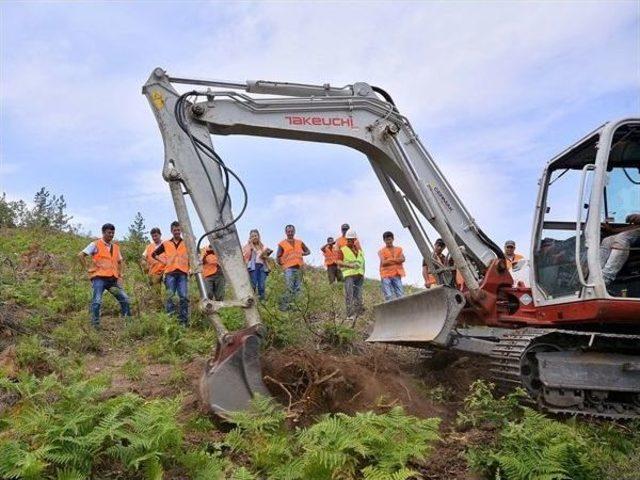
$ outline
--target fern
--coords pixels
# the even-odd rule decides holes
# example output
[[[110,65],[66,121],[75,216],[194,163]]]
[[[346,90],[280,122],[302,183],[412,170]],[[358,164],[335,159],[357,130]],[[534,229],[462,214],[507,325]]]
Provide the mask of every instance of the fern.
[[[501,432],[497,447],[473,454],[469,457],[471,463],[476,469],[495,474],[500,471],[508,480],[584,480],[600,478],[600,467],[594,455],[594,446],[588,437],[584,435],[571,423],[565,424],[548,418],[540,413],[525,408],[523,417],[521,421],[507,424]]]
[[[496,385],[482,380],[476,380],[469,388],[470,392],[464,401],[464,407],[462,411],[458,412],[457,423],[460,426],[470,426],[475,427],[483,423],[488,422],[503,425],[509,421],[517,418],[522,414],[522,410],[519,405],[520,400],[527,394],[521,389],[517,389],[513,392],[503,397],[495,398],[493,394]]]
[[[236,428],[226,436],[225,442],[233,451],[250,456],[252,468],[269,478],[283,480],[351,478],[384,479],[390,478],[407,479],[416,473],[406,467],[409,461],[425,461],[431,450],[431,444],[438,439],[438,419],[422,420],[406,415],[401,408],[396,408],[385,414],[361,413],[351,416],[343,414],[327,415],[314,425],[306,429],[289,432],[284,427],[285,416],[283,411],[268,400],[258,399],[253,402],[251,411],[234,415]]]
[[[228,466],[228,463],[218,455],[216,455],[200,450],[193,450],[182,455],[180,459],[180,463],[187,468],[192,480],[222,480],[224,473]]]

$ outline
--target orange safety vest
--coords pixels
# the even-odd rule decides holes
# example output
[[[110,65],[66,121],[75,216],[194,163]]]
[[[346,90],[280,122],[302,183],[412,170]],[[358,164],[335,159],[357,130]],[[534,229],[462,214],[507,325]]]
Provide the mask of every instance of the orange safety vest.
[[[90,278],[99,277],[111,277],[118,278],[120,277],[119,266],[120,253],[118,244],[112,242],[110,246],[106,244],[103,240],[99,239],[93,242],[97,248],[97,252],[92,257],[92,265],[89,270],[89,274]]]
[[[432,253],[432,259],[433,261],[438,263],[440,267],[444,267],[446,266],[447,260],[446,256],[443,254],[439,257],[436,256],[435,253]],[[430,273],[429,272],[428,277],[430,284],[439,284],[439,279],[434,275]],[[456,277],[457,275],[457,270],[456,272]]]
[[[183,240],[176,246],[171,239],[163,242],[167,259],[167,264],[165,268],[165,273],[170,273],[176,271],[180,271],[184,273],[189,273],[189,265],[188,254],[185,241]]]
[[[519,262],[519,261],[524,259],[524,256],[518,253],[514,253],[514,257],[513,261],[508,259],[505,255],[505,257],[506,265],[508,270],[512,270],[513,266],[513,264]]]
[[[339,250],[331,247],[326,247],[322,252],[324,256],[324,265],[327,266],[333,265],[337,263],[338,255]]]
[[[378,254],[381,262],[380,268],[380,272],[381,278],[389,278],[398,276],[403,277],[405,276],[405,272],[403,266],[397,264],[385,266],[382,266],[382,262],[387,260],[399,258],[403,252],[401,247],[397,247],[387,248],[386,246],[379,250]]]
[[[302,267],[304,263],[303,259],[303,255],[302,241],[297,239],[294,240],[294,245],[291,245],[289,241],[285,239],[278,244],[282,248],[283,252],[280,258],[282,268]]]
[[[347,246],[347,238],[343,236],[339,236],[336,242],[339,251],[343,246]],[[358,239],[355,239],[354,245],[358,248],[356,249],[361,249],[361,247],[360,243]]]
[[[150,275],[160,275],[165,271],[165,266],[160,260],[154,259],[152,255],[155,250],[159,245],[154,244],[156,243],[151,243],[146,247],[144,255],[148,266]],[[166,254],[164,253],[160,255],[157,257],[166,263]]]
[[[218,272],[218,259],[216,253],[209,249],[203,249],[202,252],[203,272],[203,276],[206,277],[212,276]]]

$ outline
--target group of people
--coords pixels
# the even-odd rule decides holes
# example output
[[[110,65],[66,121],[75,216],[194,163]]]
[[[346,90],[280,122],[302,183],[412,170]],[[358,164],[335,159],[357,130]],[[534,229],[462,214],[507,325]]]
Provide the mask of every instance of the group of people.
[[[152,286],[160,292],[161,284],[165,285],[167,314],[176,315],[181,325],[187,326],[189,316],[188,279],[191,270],[186,243],[183,239],[180,224],[175,221],[171,223],[171,238],[163,241],[161,230],[156,227],[150,230],[152,242],[144,249],[140,263]],[[304,260],[311,252],[304,242],[295,236],[296,231],[294,225],[286,225],[284,238],[278,245],[274,261],[271,257],[273,250],[263,244],[258,230],[252,229],[242,252],[252,286],[260,300],[265,300],[266,280],[274,262],[282,268],[286,287],[279,303],[280,311],[288,310],[301,290]],[[115,226],[109,223],[102,226],[102,237],[90,243],[79,255],[83,267],[88,270],[93,290],[91,306],[91,321],[93,326],[99,327],[102,298],[105,291],[109,291],[120,304],[122,316],[130,317],[130,300],[123,288],[123,260],[119,246],[114,240]],[[365,268],[364,253],[356,232],[346,223],[341,226],[341,235],[336,239],[329,237],[321,249],[329,283],[343,282],[347,317],[352,321],[363,312],[363,291]],[[381,236],[384,244],[378,252],[382,293],[386,302],[404,296],[403,284],[405,256],[401,247],[394,245],[394,233],[387,231]],[[423,261],[423,277],[427,288],[435,284],[455,285],[449,259],[444,253],[445,243],[437,239],[430,259]],[[225,279],[215,251],[210,244],[199,252],[208,298],[222,302],[225,292]],[[505,245],[505,254],[510,266],[522,258],[515,250],[515,242],[509,240]]]

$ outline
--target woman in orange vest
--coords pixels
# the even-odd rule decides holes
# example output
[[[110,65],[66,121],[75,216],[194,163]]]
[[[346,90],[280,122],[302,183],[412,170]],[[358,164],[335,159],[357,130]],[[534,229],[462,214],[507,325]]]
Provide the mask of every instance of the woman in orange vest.
[[[383,239],[385,246],[379,250],[378,254],[380,261],[380,270],[382,291],[385,301],[387,301],[404,296],[402,281],[402,277],[406,276],[403,266],[405,259],[402,248],[393,245],[394,239],[393,232],[387,231],[383,233]]]
[[[203,275],[207,292],[207,295],[210,300],[222,301],[224,297],[225,285],[225,279],[221,269],[218,263],[218,258],[211,244],[207,247],[201,250],[201,259],[203,266]]]
[[[268,258],[273,251],[262,243],[258,229],[252,229],[249,234],[248,242],[243,246],[243,257],[249,273],[252,286],[255,292],[257,291],[260,300],[265,300],[266,278],[269,272]]]
[[[342,281],[341,271],[337,264],[337,254],[339,250],[333,237],[327,237],[327,243],[320,249],[324,256],[324,265],[326,265],[329,284],[333,284],[337,281]]]
[[[179,222],[175,221],[171,223],[172,239],[163,242],[153,253],[151,257],[162,262],[161,254],[166,254],[165,269],[165,286],[167,294],[166,305],[166,312],[171,315],[175,315],[176,307],[173,298],[176,293],[179,298],[179,310],[178,317],[179,321],[182,326],[188,326],[189,305],[188,294],[188,285],[189,263],[186,245],[181,236],[181,228]]]
[[[78,255],[83,268],[88,270],[93,290],[91,309],[92,314],[91,323],[96,329],[100,328],[100,311],[104,290],[109,291],[120,304],[122,317],[130,318],[130,301],[123,289],[123,261],[118,244],[114,242],[115,228],[113,224],[107,223],[102,226],[102,238],[92,242],[82,251]],[[91,257],[91,267],[87,269],[86,257]]]
[[[288,224],[285,228],[286,239],[279,243],[276,257],[279,265],[281,265],[284,271],[285,282],[287,287],[287,291],[282,298],[280,304],[280,310],[285,311],[289,309],[291,303],[300,291],[302,282],[302,268],[304,264],[303,257],[310,254],[310,250],[306,246],[303,241],[295,238],[295,227]]]

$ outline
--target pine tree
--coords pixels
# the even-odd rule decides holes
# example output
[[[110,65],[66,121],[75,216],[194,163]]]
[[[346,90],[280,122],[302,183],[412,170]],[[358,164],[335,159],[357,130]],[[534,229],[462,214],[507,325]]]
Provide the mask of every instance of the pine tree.
[[[144,218],[141,213],[142,212],[137,212],[132,224],[129,227],[127,241],[131,242],[140,243],[147,243],[150,241],[146,235],[146,227]]]
[[[28,210],[25,205],[14,205],[14,212],[17,225],[25,227],[51,229],[61,231],[75,231],[75,228],[69,223],[73,217],[66,214],[67,205],[63,195],[57,196],[51,194],[44,186],[34,195],[34,207]]]

